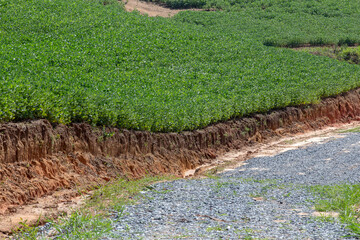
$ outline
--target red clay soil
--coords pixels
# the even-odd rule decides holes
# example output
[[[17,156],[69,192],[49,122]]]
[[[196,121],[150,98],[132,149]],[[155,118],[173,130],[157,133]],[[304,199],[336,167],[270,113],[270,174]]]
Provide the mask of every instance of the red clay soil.
[[[188,170],[213,161],[218,156],[231,150],[238,149],[250,144],[276,138],[280,136],[319,128],[335,123],[347,122],[360,118],[360,88],[336,97],[332,97],[322,100],[320,104],[294,107],[274,111],[267,114],[257,114],[251,117],[231,120],[223,123],[218,123],[200,130],[178,133],[155,133],[138,131],[120,130],[116,128],[97,128],[84,123],[78,123],[67,125],[52,125],[46,120],[40,120],[17,123],[0,124],[0,232],[8,232],[9,228],[1,228],[1,220],[14,214],[23,205],[35,204],[40,197],[47,196],[66,189],[98,185],[120,176],[135,178],[150,174],[156,174],[169,173],[181,176]]]

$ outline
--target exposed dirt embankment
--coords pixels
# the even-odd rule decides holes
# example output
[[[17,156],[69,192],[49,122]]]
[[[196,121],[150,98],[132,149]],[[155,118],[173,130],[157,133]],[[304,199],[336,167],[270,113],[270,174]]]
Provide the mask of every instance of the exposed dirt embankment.
[[[136,131],[121,130],[114,128],[95,128],[87,124],[58,125],[54,126],[45,120],[17,123],[0,124],[0,214],[9,214],[16,211],[18,205],[36,203],[39,197],[51,194],[58,190],[100,184],[119,176],[138,177],[148,174],[171,173],[182,176],[186,171],[211,162],[219,155],[233,149],[239,149],[246,145],[275,138],[281,135],[319,128],[332,123],[346,122],[356,119],[360,116],[360,88],[337,97],[324,99],[320,104],[296,107],[291,107],[266,114],[258,114],[251,117],[239,119],[213,125],[201,130],[179,133],[155,133]]]

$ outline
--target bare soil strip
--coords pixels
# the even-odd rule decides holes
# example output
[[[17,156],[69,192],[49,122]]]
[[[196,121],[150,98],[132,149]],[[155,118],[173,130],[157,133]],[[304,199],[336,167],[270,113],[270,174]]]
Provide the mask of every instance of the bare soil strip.
[[[158,174],[169,173],[184,177],[190,170],[195,171],[201,166],[228,159],[240,161],[253,156],[257,149],[273,143],[286,136],[327,127],[333,124],[341,124],[360,119],[360,88],[336,97],[332,97],[322,100],[319,104],[285,108],[265,114],[256,114],[250,117],[232,120],[222,123],[218,123],[200,130],[178,133],[157,133],[123,130],[115,128],[107,128],[93,127],[84,123],[79,123],[67,125],[51,125],[47,120],[40,120],[17,123],[0,124],[0,232],[8,233],[20,223],[28,218],[21,214],[21,210],[30,205],[37,206],[32,215],[27,211],[26,215],[31,217],[28,222],[34,221],[40,215],[44,217],[53,214],[55,209],[61,209],[60,203],[66,201],[75,201],[71,199],[79,195],[78,189],[90,189],[91,186],[103,184],[117,177],[137,178],[149,174]],[[43,203],[42,197],[52,197],[53,201],[51,208]],[[240,152],[248,148],[254,149],[245,152],[244,157],[230,156],[235,152]],[[65,191],[66,195],[58,191]]]
[[[235,170],[234,169],[247,164],[245,161],[251,158],[269,156],[274,156],[283,152],[300,148],[304,148],[312,144],[322,144],[334,139],[345,137],[341,132],[346,130],[358,128],[360,123],[358,120],[343,124],[345,123],[332,124],[327,127],[324,127],[319,129],[315,129],[311,131],[300,132],[296,134],[287,134],[279,139],[271,139],[245,146],[239,150],[233,150],[218,157],[212,162],[187,171],[184,173],[184,177],[189,178],[200,178],[204,177],[203,173],[218,173]]]
[[[203,9],[183,9],[185,10],[173,9],[167,8],[151,2],[147,2],[138,0],[122,0],[125,5],[125,7],[126,11],[131,12],[135,10],[140,12],[141,14],[146,15],[150,17],[158,17],[156,16],[165,17],[171,17],[175,15],[181,11],[189,10],[194,11],[200,11]]]

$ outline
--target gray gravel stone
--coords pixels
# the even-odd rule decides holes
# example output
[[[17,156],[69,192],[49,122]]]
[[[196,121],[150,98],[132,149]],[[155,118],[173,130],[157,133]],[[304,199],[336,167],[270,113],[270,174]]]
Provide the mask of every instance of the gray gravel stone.
[[[127,206],[123,214],[114,217],[114,232],[105,239],[254,239],[341,239],[349,233],[342,224],[335,220],[331,222],[312,217],[313,209],[313,203],[318,196],[307,190],[307,186],[346,183],[359,183],[360,177],[360,134],[352,133],[341,139],[333,140],[323,144],[316,144],[303,149],[293,150],[271,157],[262,157],[248,160],[248,164],[238,169],[220,174],[217,178],[211,178],[196,180],[179,180],[155,184],[153,190],[142,192],[142,200],[140,204]]]

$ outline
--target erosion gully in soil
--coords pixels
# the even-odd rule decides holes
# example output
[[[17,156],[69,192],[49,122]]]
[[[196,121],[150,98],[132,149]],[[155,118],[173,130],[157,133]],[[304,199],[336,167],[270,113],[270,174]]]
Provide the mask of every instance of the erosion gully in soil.
[[[257,114],[248,117],[215,124],[200,130],[178,133],[156,133],[108,128],[93,127],[83,123],[75,123],[68,125],[53,125],[45,120],[0,124],[0,206],[1,212],[0,223],[0,232],[7,233],[19,226],[20,221],[28,220],[28,223],[35,222],[40,215],[44,217],[66,209],[66,205],[74,202],[73,198],[79,196],[79,189],[85,190],[118,177],[136,178],[149,174],[171,173],[181,177],[196,169],[200,170],[192,173],[202,172],[200,166],[207,166],[219,160],[224,154],[251,146],[255,148],[259,144],[270,143],[284,136],[321,128],[332,124],[345,123],[355,120],[359,120],[360,110],[360,89],[356,89],[340,96],[323,99],[319,104],[294,107],[289,107],[264,114]],[[245,160],[249,152],[241,160]]]

